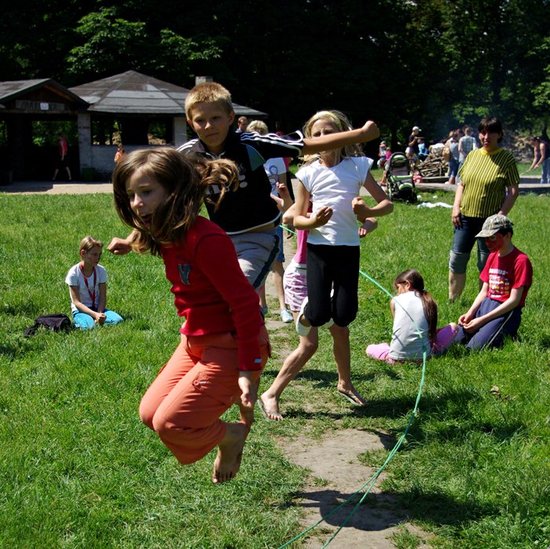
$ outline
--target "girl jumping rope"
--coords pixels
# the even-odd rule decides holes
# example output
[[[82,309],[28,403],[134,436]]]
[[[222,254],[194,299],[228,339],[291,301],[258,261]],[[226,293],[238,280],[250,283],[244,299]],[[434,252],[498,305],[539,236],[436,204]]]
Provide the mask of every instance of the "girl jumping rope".
[[[360,253],[357,219],[363,222],[368,218],[390,214],[394,206],[369,172],[374,161],[362,155],[359,145],[351,145],[340,149],[324,151],[318,155],[306,159],[306,165],[298,171],[294,225],[298,229],[309,230],[307,245],[307,296],[297,317],[296,326],[299,335],[307,337],[313,327],[319,327],[331,322],[331,333],[334,340],[334,349],[338,370],[338,392],[356,405],[364,405],[365,401],[351,383],[351,358],[348,325],[355,319],[358,308],[359,259]],[[317,113],[306,122],[304,132],[306,138],[317,138],[348,130],[352,127],[344,114],[338,111],[322,111]],[[361,187],[365,188],[378,204],[369,208],[359,194]],[[312,204],[312,212],[308,215],[310,200]]]
[[[258,399],[260,407],[266,418],[275,421],[283,420],[279,407],[279,400],[284,390],[315,353],[318,347],[318,329],[313,326],[306,336],[299,336],[299,343],[297,347],[285,360],[282,367],[273,383]],[[284,275],[284,289],[286,302],[296,319],[303,303],[307,298],[307,239],[308,231],[297,229],[296,234],[296,253],[285,270]],[[345,340],[340,337],[341,331],[337,326],[331,325],[330,329],[334,345],[333,349],[342,388],[352,386],[350,377],[346,377],[348,356],[345,352]],[[373,218],[369,218],[359,227],[359,234],[362,238],[377,228],[377,221]],[[283,223],[288,224],[293,224],[295,207],[293,204],[283,216]],[[359,405],[364,404],[355,390],[351,399],[354,404]]]
[[[228,236],[217,225],[198,215],[209,185],[216,184],[225,189],[238,182],[236,165],[226,160],[202,161],[200,165],[194,165],[174,149],[160,148],[131,152],[119,162],[113,174],[115,205],[121,219],[134,230],[133,250],[140,252],[148,251],[162,257],[179,316],[185,317],[180,344],[141,400],[140,415],[143,422],[157,433],[162,441],[182,464],[194,463],[218,446],[218,453],[213,466],[212,481],[217,484],[229,480],[239,471],[243,449],[253,420],[253,412],[260,374],[269,354],[269,342],[258,305],[258,296],[240,269],[234,246]],[[241,415],[240,422],[228,423],[219,418],[234,402],[239,404]]]
[[[391,343],[372,344],[367,347],[366,352],[368,356],[392,364],[397,362],[409,360],[418,361],[422,360],[424,351],[429,356],[433,354],[441,354],[451,345],[458,330],[458,325],[452,323],[438,330],[437,325],[438,312],[436,303],[429,292],[425,290],[423,277],[418,271],[411,269],[399,274],[393,283],[398,295],[390,300],[390,308],[394,319],[393,324]]]
[[[90,236],[86,236],[81,240],[79,250],[81,261],[68,271],[65,281],[68,286],[71,300],[71,307],[74,323],[77,328],[84,330],[93,328],[98,325],[114,325],[124,320],[119,314],[106,308],[107,294],[107,273],[104,267],[98,263],[102,254],[103,243]]]

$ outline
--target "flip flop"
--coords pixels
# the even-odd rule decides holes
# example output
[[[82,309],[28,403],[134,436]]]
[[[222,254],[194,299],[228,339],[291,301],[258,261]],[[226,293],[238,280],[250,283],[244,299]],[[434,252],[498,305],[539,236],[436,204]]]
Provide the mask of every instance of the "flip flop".
[[[351,392],[340,390],[338,388],[337,392],[349,402],[354,405],[359,407],[363,407],[367,405],[366,401],[365,401],[358,396]]]

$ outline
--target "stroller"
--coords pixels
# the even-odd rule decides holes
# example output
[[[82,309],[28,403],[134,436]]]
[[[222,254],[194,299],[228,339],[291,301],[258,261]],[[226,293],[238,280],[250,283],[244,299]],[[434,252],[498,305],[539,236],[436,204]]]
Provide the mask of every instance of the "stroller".
[[[387,192],[390,200],[397,201],[402,201],[414,204],[417,200],[417,196],[415,184],[413,177],[409,160],[403,152],[397,152],[392,154],[386,164],[385,171],[386,169],[385,179],[387,183]]]

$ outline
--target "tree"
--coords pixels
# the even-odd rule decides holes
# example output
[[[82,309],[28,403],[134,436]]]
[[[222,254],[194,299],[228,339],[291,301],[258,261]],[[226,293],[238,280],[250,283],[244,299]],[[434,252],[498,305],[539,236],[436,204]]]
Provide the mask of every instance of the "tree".
[[[96,78],[100,75],[109,75],[131,69],[146,73],[152,73],[161,78],[177,81],[190,72],[192,61],[213,59],[219,56],[220,50],[216,45],[214,40],[209,39],[200,44],[192,39],[182,36],[167,28],[160,29],[158,34],[152,32],[146,23],[141,21],[130,21],[118,16],[119,8],[110,7],[89,13],[80,20],[75,32],[86,40],[83,44],[72,48],[67,59],[68,69],[71,73],[90,78]]]

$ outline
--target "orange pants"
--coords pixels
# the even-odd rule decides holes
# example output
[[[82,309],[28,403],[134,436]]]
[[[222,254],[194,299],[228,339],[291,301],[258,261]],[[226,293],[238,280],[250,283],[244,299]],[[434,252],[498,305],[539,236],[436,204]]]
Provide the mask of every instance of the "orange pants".
[[[241,392],[238,383],[239,370],[236,339],[229,333],[206,336],[181,336],[181,342],[168,362],[162,369],[143,397],[140,406],[140,417],[143,422],[157,433],[162,441],[182,464],[192,463],[202,458],[221,442],[225,435],[227,425],[219,418],[231,405],[239,401]],[[260,337],[263,369],[270,354],[269,339],[265,326],[261,328]],[[261,369],[257,374],[258,379],[261,373]]]

